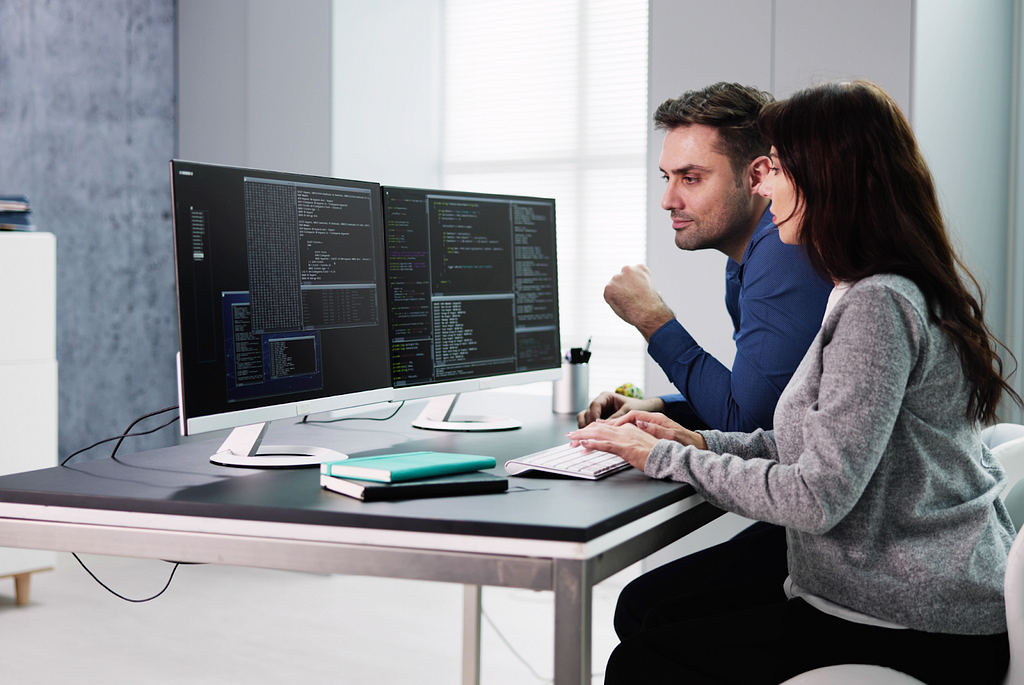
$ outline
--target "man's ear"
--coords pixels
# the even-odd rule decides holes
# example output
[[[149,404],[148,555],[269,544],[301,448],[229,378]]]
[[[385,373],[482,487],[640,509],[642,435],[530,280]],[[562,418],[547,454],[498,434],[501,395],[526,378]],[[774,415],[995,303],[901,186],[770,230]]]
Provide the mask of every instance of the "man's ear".
[[[772,165],[768,156],[762,156],[753,160],[748,167],[747,172],[749,183],[749,187],[753,195],[757,194],[762,183],[767,177]]]

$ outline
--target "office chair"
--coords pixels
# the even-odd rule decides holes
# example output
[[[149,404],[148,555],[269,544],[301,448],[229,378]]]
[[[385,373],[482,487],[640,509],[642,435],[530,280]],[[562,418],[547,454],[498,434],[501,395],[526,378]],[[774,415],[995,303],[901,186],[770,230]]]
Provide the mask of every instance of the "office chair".
[[[1002,685],[1024,685],[1024,535],[1017,535],[1009,554],[1005,575],[1004,590],[1010,650],[1010,665]],[[1024,519],[1024,426],[1015,424],[998,424],[987,428],[982,433],[982,439],[1000,461],[1007,473],[1008,484],[1001,496],[1018,531]],[[875,665],[843,664],[811,670],[788,679],[781,685],[862,685],[867,682],[876,685],[922,685],[921,681],[895,670]]]
[[[1024,478],[1024,425],[1003,423],[986,428],[982,432],[982,439],[1002,465],[1007,474],[1007,485],[1001,496],[1018,531],[1024,526],[1024,487],[1016,487]]]

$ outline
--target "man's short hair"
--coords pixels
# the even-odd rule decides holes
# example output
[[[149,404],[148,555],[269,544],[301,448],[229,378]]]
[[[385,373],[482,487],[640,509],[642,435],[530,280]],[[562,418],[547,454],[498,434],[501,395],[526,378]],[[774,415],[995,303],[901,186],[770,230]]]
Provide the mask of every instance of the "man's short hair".
[[[769,93],[753,87],[732,83],[719,82],[702,89],[687,91],[677,98],[668,100],[658,107],[653,118],[657,129],[669,131],[682,126],[698,124],[714,127],[719,131],[719,151],[729,158],[735,174],[739,176],[745,167],[756,158],[768,154],[770,149],[758,129],[758,115],[762,107],[774,101],[774,97]]]

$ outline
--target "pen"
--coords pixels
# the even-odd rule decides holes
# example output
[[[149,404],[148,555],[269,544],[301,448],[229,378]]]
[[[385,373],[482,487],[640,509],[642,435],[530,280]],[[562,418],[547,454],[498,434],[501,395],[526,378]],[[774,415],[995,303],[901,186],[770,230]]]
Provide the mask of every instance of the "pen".
[[[592,336],[588,341],[585,348],[572,348],[566,356],[566,359],[571,363],[575,364],[586,363],[589,361],[591,354],[589,348],[592,340]]]

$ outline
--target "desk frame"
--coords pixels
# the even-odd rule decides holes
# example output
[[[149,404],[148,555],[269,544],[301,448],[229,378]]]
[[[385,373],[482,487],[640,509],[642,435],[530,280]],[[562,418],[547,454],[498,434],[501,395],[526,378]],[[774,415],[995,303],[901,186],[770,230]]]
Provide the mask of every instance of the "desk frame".
[[[592,586],[715,518],[720,512],[693,495],[585,543],[364,529],[73,508],[0,502],[0,545],[14,547],[267,568],[327,574],[348,574],[461,583],[464,589],[463,685],[477,685],[480,678],[480,635],[481,585],[554,591],[554,624],[555,642],[554,683],[590,685],[591,673]]]

